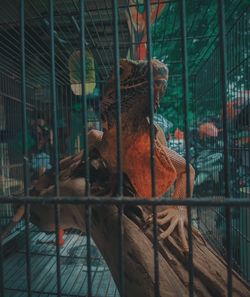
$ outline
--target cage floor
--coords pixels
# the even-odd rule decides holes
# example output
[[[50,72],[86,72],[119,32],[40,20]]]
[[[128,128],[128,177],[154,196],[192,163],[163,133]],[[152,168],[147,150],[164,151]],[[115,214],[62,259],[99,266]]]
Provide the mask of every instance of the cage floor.
[[[57,296],[56,252],[55,243],[55,234],[46,234],[42,232],[38,232],[35,228],[31,228],[30,238],[31,256],[30,260],[31,266],[31,285],[33,297],[51,297]],[[65,242],[64,246],[60,248],[61,275],[61,284],[62,296],[73,297],[87,296],[87,283],[86,244],[86,237],[75,233],[68,233],[64,235]],[[25,240],[23,235],[15,248],[15,251],[5,258],[4,263],[4,277],[5,297],[24,297],[28,296],[27,291],[26,265],[25,250]],[[92,295],[98,297],[120,297],[109,270],[103,258],[93,242],[91,244],[91,259],[92,291]]]

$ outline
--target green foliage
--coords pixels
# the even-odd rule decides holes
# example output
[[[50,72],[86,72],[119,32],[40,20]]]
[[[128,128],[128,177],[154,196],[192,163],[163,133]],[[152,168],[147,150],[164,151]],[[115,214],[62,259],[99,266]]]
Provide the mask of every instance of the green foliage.
[[[218,28],[217,1],[213,0],[193,0],[186,2],[187,10],[186,24],[187,32],[188,65],[189,83],[189,92],[188,96],[189,102],[189,112],[188,117],[190,126],[193,123],[195,112],[197,112],[196,117],[204,118],[210,115],[221,115],[221,99],[217,87],[220,75],[219,62],[219,52],[214,52],[218,45]],[[152,27],[153,56],[167,64],[169,69],[169,80],[167,92],[162,101],[159,112],[174,124],[174,129],[178,127],[183,129],[183,89],[182,76],[183,72],[181,35],[180,22],[180,6],[178,1],[167,3],[165,9]],[[235,57],[243,54],[247,43],[239,42],[242,38],[242,33],[239,29],[230,33],[233,24],[238,20],[249,5],[249,1],[231,0],[225,0],[226,23],[228,48],[228,55],[235,64]],[[234,88],[236,91],[247,85],[246,68],[248,66],[246,62],[234,72],[234,75],[229,75],[229,90]],[[193,85],[195,76],[197,76],[196,85],[196,89],[200,89],[200,103],[196,101]],[[205,89],[209,89],[217,91],[207,91],[205,94]],[[236,66],[229,64],[230,69]],[[237,43],[234,41],[237,37]]]

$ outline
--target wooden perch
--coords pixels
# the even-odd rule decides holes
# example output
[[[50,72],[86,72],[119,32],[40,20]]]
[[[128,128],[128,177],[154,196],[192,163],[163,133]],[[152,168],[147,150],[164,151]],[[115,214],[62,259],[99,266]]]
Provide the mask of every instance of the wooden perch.
[[[123,216],[124,228],[124,262],[125,296],[130,297],[134,296],[139,297],[154,297],[154,263],[153,252],[154,254],[152,224],[145,228],[144,220],[150,212],[150,208],[144,207],[142,208],[136,207],[125,209],[125,215]],[[194,286],[195,296],[200,297],[223,297],[227,296],[227,265],[223,259],[214,251],[198,232],[193,232],[193,253],[194,275]],[[183,253],[178,244],[178,237],[174,234],[169,240],[159,241],[159,261],[160,283],[160,297],[182,297],[189,296],[188,287],[189,280],[188,269],[188,256]],[[119,255],[118,248],[119,244],[118,210],[116,206],[95,207],[92,210],[92,235],[96,243],[107,263],[110,269],[117,286],[119,287]],[[250,288],[238,274],[233,271],[233,297],[245,297],[250,296]]]
[[[150,207],[125,207],[123,218],[124,228],[124,260],[125,297],[154,297],[154,253],[152,224],[145,224],[145,220],[150,216],[152,212]],[[193,253],[194,275],[194,286],[195,296],[200,297],[227,297],[227,265],[221,256],[219,256],[197,231],[193,232]],[[189,280],[188,265],[188,256],[181,250],[178,234],[174,233],[165,241],[159,240],[159,247],[160,297],[182,297],[189,296],[188,289]],[[94,240],[106,261],[116,283],[119,289],[119,215],[118,208],[114,205],[110,206],[92,206],[92,223],[91,232]],[[84,205],[78,205],[66,204],[61,206],[61,226],[63,229],[74,228],[84,231],[85,227],[84,212]],[[54,230],[54,207],[51,205],[32,205],[31,210],[31,219],[40,229],[48,231]],[[233,272],[233,297],[245,297],[250,296],[250,288],[245,282],[237,273]],[[60,184],[64,194],[72,195],[76,193],[66,191],[67,187],[63,184]],[[53,190],[46,192],[48,196],[53,194]],[[161,210],[159,205],[157,210]]]

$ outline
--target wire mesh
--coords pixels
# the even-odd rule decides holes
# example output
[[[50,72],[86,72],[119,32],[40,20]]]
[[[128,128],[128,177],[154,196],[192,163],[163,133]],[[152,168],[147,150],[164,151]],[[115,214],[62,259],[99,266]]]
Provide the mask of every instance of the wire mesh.
[[[196,155],[194,162],[196,169],[196,196],[216,195],[220,196],[224,193],[222,185],[224,184],[223,171],[223,145],[222,132],[223,128],[222,121],[222,103],[220,99],[220,69],[219,49],[218,42],[209,57],[200,67],[194,78],[194,96],[193,101],[196,107],[196,113],[195,126],[200,127],[201,141],[195,144]],[[245,11],[239,12],[235,11],[233,15],[235,15],[234,22],[230,25],[226,35],[227,41],[228,71],[227,70],[228,80],[226,110],[228,119],[229,157],[229,171],[232,176],[229,183],[232,195],[239,198],[249,198],[248,187],[249,165],[245,156],[249,155],[249,146],[245,140],[240,141],[242,135],[247,134],[249,129],[247,122],[247,116],[238,118],[242,109],[242,115],[249,104],[249,100],[248,91],[249,87],[248,78],[248,70],[246,64],[249,59],[249,54],[245,51],[249,38],[246,19],[249,18],[249,7]],[[248,245],[248,229],[246,224],[244,228],[243,225],[248,223],[246,219],[247,209],[243,211],[239,209],[232,209],[232,254],[234,267],[243,275],[248,279],[249,271],[248,264],[246,264],[240,268],[242,262],[239,257],[243,256],[240,251],[244,246],[244,258],[247,254],[246,249]],[[226,240],[225,236],[226,220],[226,214],[224,209],[212,209],[206,215],[207,209],[200,214],[200,222],[215,245],[224,253]],[[206,136],[202,134],[202,128],[209,124],[216,133],[211,136]],[[202,117],[198,117],[204,104],[206,105],[206,114]],[[207,176],[205,180],[202,183],[204,176]],[[239,120],[243,124],[239,126]],[[248,263],[245,257],[244,263]],[[244,229],[243,233],[240,231]]]
[[[154,195],[154,132],[153,119],[163,126],[168,146],[186,158],[188,170],[190,161],[196,172],[194,196],[198,198],[211,197],[235,197],[243,200],[234,204],[216,204],[211,207],[197,208],[199,200],[189,204],[189,230],[193,224],[197,225],[221,254],[228,256],[229,268],[228,296],[232,293],[230,277],[231,264],[246,280],[250,281],[249,238],[249,205],[246,201],[249,197],[249,96],[249,4],[244,1],[176,1],[86,1],[64,0],[10,1],[2,0],[0,12],[0,146],[1,156],[0,179],[0,193],[3,198],[19,194],[24,190],[27,197],[30,186],[47,170],[55,170],[56,195],[59,196],[59,160],[85,149],[85,164],[89,163],[87,132],[92,128],[101,130],[100,105],[105,83],[115,65],[117,100],[117,121],[119,125],[121,111],[119,58],[146,59],[156,58],[167,64],[170,70],[167,93],[156,115],[154,114],[152,82],[150,87],[151,107],[150,119],[151,125],[151,162],[153,189]],[[98,285],[91,269],[97,260],[92,257],[92,242],[90,238],[91,218],[91,206],[95,199],[89,198],[86,204],[87,238],[83,243],[83,254],[80,258],[88,268],[83,281],[79,283],[79,276],[83,277],[83,266],[77,267],[74,256],[64,257],[64,250],[59,248],[60,216],[60,206],[54,210],[57,218],[55,223],[57,248],[52,252],[56,262],[46,262],[43,258],[52,256],[46,250],[37,253],[33,247],[34,233],[29,221],[29,205],[26,206],[26,224],[19,222],[8,238],[0,241],[0,256],[6,243],[26,231],[26,250],[13,251],[13,255],[21,253],[26,255],[27,261],[22,263],[20,271],[27,265],[27,288],[19,288],[20,281],[14,286],[16,276],[13,272],[13,256],[6,259],[0,274],[2,296],[12,296],[37,296],[75,296],[88,292],[88,296],[119,296],[113,280],[102,274]],[[117,156],[119,189],[117,195],[123,197],[123,181],[121,151],[121,129],[117,129]],[[12,218],[17,203],[0,203],[0,226],[6,225]],[[120,283],[118,287],[124,297],[123,236],[123,223],[120,219]],[[158,268],[157,227],[154,223],[155,296],[159,296],[159,273]],[[48,264],[49,276],[56,271],[57,277],[46,290],[39,283],[43,269]],[[73,261],[80,275],[68,274],[67,261]],[[193,272],[190,268],[189,296],[194,295]],[[192,268],[192,238],[189,231],[189,258]],[[127,200],[118,200],[120,215]],[[189,169],[188,171],[186,195],[190,196]],[[66,237],[67,245],[75,244],[69,233]],[[39,264],[40,272],[34,270],[33,256]],[[19,202],[35,202],[20,196]],[[153,80],[149,62],[149,82]],[[37,237],[49,237],[41,233],[37,233]],[[205,199],[203,206],[212,206]],[[88,164],[85,175],[88,184]],[[219,6],[222,14],[217,15]],[[65,290],[66,283],[71,289]],[[103,261],[99,255],[99,264]],[[106,291],[101,287],[107,285]],[[152,205],[155,210],[157,203]]]

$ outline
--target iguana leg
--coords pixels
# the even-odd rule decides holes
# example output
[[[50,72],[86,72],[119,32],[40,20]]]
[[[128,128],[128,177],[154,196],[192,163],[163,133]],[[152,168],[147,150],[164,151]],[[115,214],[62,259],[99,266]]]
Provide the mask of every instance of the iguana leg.
[[[25,212],[25,210],[24,205],[21,205],[16,211],[9,224],[6,225],[3,229],[1,233],[1,237],[4,238],[8,235],[11,231],[19,222],[23,217]],[[89,149],[93,148],[96,144],[100,143],[102,139],[103,133],[102,131],[91,129],[88,133],[88,145]]]
[[[180,238],[181,243],[184,251],[188,251],[188,245],[185,233],[185,225],[186,227],[188,222],[187,215],[187,211],[186,207],[182,206],[168,206],[165,210],[158,213],[157,218],[158,224],[163,227],[168,224],[167,229],[163,231],[160,235],[161,238],[164,239],[168,238],[175,229],[177,228]],[[186,162],[184,158],[179,155],[175,152],[166,147],[166,152],[171,161],[175,168],[177,173],[176,183],[175,184],[175,188],[172,197],[175,199],[182,199],[187,197],[186,186],[187,181]],[[190,180],[190,193],[192,197],[195,176],[195,172],[192,166],[189,164]]]

